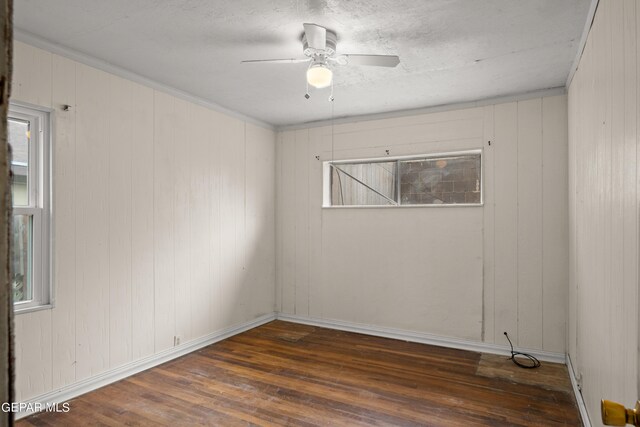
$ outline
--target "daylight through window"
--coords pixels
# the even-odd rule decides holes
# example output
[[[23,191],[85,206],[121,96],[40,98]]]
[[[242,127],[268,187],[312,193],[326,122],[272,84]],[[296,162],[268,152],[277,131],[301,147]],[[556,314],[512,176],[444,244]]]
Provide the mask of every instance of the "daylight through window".
[[[50,186],[48,162],[49,158],[49,113],[28,107],[10,105],[8,117],[8,140],[12,150],[11,167],[11,189],[13,205],[11,269],[14,304],[16,311],[29,309],[50,304],[49,243],[49,220]]]
[[[478,205],[482,203],[481,150],[463,152],[384,159],[325,162],[325,186],[329,185],[329,191],[325,191],[324,206],[395,206],[418,205]]]

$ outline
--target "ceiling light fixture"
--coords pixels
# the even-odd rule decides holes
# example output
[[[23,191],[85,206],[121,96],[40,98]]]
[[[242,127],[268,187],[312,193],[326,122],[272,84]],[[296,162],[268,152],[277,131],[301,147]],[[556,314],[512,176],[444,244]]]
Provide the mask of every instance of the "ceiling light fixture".
[[[337,36],[335,32],[316,24],[303,23],[304,31],[302,39],[304,58],[246,60],[242,63],[284,63],[288,64],[307,63],[311,64],[307,70],[307,90],[304,97],[310,100],[309,85],[319,89],[331,87],[330,102],[334,101],[333,90],[334,86],[333,79],[333,73],[329,65],[356,65],[390,67],[395,67],[400,63],[398,55],[341,54],[343,55],[336,55]]]
[[[307,82],[312,86],[316,88],[325,88],[331,85],[332,79],[333,74],[330,68],[325,64],[321,63],[318,63],[311,65],[307,71]]]

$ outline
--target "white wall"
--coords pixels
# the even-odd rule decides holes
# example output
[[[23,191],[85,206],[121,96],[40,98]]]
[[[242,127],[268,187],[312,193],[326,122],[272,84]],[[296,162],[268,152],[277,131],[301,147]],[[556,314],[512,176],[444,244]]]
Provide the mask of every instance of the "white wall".
[[[337,125],[280,132],[277,144],[277,305],[282,312],[299,316],[345,321],[501,344],[506,344],[502,331],[508,331],[520,347],[564,353],[568,278],[567,117],[566,96],[560,95],[460,110]],[[485,205],[481,207],[411,208],[356,208],[322,209],[322,160],[383,157],[387,148],[393,156],[483,148]]]
[[[578,69],[569,88],[570,196],[570,293],[569,352],[577,377],[582,376],[582,392],[593,424],[600,425],[600,399],[616,400],[632,408],[639,396],[637,388],[638,336],[638,168],[638,113],[638,71],[637,66],[640,30],[640,7],[635,0],[601,0]]]
[[[16,315],[17,401],[24,400],[86,379],[173,346],[177,335],[182,343],[274,311],[275,258],[274,254],[275,136],[273,132],[16,41],[12,99],[54,109],[53,169],[56,308]],[[64,103],[73,106],[68,113],[61,110]]]

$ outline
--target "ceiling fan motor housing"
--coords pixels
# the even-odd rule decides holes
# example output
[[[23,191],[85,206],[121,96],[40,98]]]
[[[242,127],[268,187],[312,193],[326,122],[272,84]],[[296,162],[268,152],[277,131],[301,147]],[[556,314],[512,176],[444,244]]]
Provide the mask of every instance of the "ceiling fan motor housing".
[[[335,32],[326,29],[326,47],[322,50],[309,47],[305,33],[302,39],[303,47],[303,53],[307,56],[313,58],[313,57],[322,56],[328,57],[332,55],[336,52],[337,37]]]

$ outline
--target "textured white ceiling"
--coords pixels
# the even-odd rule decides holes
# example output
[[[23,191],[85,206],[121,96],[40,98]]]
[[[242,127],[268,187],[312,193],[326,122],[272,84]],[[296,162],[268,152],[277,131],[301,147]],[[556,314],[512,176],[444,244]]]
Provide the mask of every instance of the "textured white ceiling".
[[[576,53],[591,0],[209,0],[17,0],[15,4],[14,25],[19,29],[60,45],[97,58],[254,118],[278,126],[342,117],[418,108],[461,102],[563,86]],[[240,64],[243,59],[302,57],[301,35],[303,21],[325,26],[337,32],[339,53],[399,54],[401,62],[397,68],[379,68],[358,66],[340,67],[335,70],[335,101],[332,107],[327,89],[313,91],[311,100],[304,99],[306,64]]]

